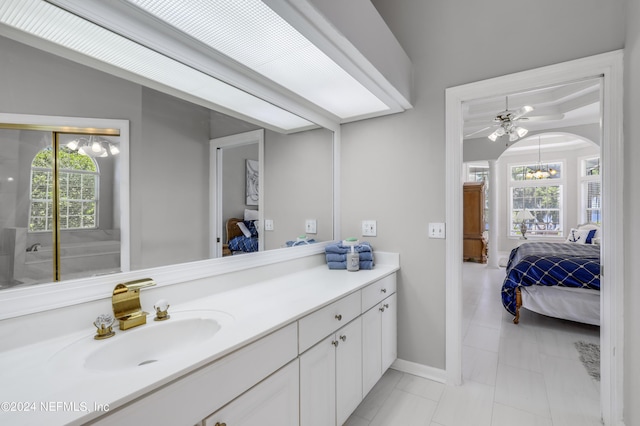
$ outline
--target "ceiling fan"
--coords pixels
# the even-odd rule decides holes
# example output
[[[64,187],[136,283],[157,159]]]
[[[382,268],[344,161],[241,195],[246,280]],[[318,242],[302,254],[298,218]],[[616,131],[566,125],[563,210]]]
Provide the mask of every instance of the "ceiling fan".
[[[493,127],[498,126],[488,137],[491,141],[496,141],[500,136],[509,135],[509,141],[513,142],[525,136],[530,131],[520,125],[520,121],[530,121],[555,120],[563,118],[564,114],[545,116],[526,117],[526,115],[533,111],[535,108],[529,105],[525,105],[515,110],[509,110],[508,95],[505,98],[505,110],[497,114],[492,121],[492,125],[466,135],[464,137],[469,137],[475,135]]]

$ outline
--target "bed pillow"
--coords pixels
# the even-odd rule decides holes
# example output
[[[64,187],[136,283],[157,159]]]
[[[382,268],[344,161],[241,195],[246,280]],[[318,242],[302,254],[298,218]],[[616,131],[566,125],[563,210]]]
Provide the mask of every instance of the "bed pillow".
[[[599,239],[601,236],[600,226],[596,224],[588,223],[590,224],[578,225],[578,229],[581,230],[591,230],[595,231],[591,237],[591,239],[588,238],[586,242],[588,244],[592,244],[594,243],[593,239]]]
[[[259,211],[257,210],[245,209],[244,212],[244,221],[251,221],[258,220],[259,218]]]
[[[237,225],[247,239],[251,237],[251,233],[245,223],[241,222],[237,222]]]
[[[567,243],[584,244],[591,244],[596,231],[595,229],[578,229],[572,228],[569,233],[568,237],[566,241]]]

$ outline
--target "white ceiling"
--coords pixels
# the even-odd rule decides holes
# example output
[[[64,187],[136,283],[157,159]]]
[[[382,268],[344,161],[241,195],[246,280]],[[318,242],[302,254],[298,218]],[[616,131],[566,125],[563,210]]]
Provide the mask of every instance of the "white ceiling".
[[[465,139],[485,138],[497,128],[494,118],[505,110],[507,96],[510,111],[514,111],[525,105],[534,107],[533,111],[525,115],[524,119],[518,120],[518,125],[527,129],[531,132],[548,132],[568,127],[590,124],[598,124],[600,120],[600,80],[596,78],[558,86],[542,88],[521,93],[515,93],[470,101],[463,104],[464,135]],[[495,143],[508,140],[508,136],[504,136]]]

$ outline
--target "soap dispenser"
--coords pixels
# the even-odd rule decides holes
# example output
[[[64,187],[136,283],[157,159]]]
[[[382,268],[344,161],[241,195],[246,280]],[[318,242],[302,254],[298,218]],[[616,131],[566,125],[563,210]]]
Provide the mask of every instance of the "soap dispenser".
[[[350,246],[350,252],[348,252],[346,256],[347,266],[347,271],[358,271],[360,262],[359,257],[359,253],[355,250],[355,246],[358,244],[358,240],[354,238],[349,238],[342,243],[345,245]]]

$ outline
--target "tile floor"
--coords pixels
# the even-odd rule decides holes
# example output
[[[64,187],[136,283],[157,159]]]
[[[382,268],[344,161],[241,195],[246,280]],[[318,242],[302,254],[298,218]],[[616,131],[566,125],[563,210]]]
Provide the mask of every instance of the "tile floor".
[[[464,306],[463,323],[463,386],[451,386],[390,369],[367,396],[347,422],[347,426],[383,425],[388,426],[583,426],[600,425],[599,383],[590,378],[580,361],[574,346],[574,341],[583,340],[599,343],[599,328],[546,317],[523,310],[519,326],[512,323],[512,316],[505,311],[500,302],[499,292],[505,273],[504,268],[490,269],[481,264],[465,263],[463,269]]]

